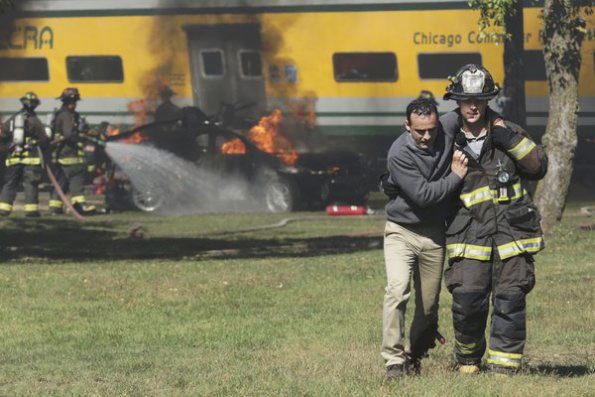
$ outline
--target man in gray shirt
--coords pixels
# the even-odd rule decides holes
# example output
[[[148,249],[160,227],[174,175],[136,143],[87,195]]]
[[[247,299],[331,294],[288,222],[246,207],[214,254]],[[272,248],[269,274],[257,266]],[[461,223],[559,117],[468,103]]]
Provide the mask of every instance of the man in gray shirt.
[[[405,126],[406,131],[392,145],[388,154],[389,185],[396,187],[397,194],[392,195],[386,207],[387,220],[384,237],[384,248],[387,282],[383,311],[383,341],[381,354],[385,362],[386,378],[396,378],[412,371],[419,372],[420,360],[433,345],[437,335],[438,316],[437,312],[444,258],[444,225],[451,194],[458,188],[467,171],[467,158],[459,151],[453,152],[454,135],[444,133],[439,123],[436,105],[429,101],[417,99],[409,104],[406,111],[407,119]],[[410,295],[411,274],[414,281],[416,304],[415,313],[411,327],[409,348],[405,346],[404,330],[406,306]]]

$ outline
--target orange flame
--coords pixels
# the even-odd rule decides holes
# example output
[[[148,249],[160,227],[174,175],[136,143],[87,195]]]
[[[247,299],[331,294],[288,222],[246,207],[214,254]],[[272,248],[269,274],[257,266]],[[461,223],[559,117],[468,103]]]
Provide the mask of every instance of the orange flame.
[[[111,125],[108,125],[107,130],[107,135],[110,136],[116,136],[120,134],[120,129]]]
[[[149,139],[146,136],[140,132],[135,132],[130,135],[126,137],[121,139],[120,142],[125,143],[137,143],[135,144],[141,143]],[[114,127],[110,125],[107,129],[107,135],[110,136],[116,136],[120,134],[120,129],[116,127]]]
[[[268,153],[277,155],[286,165],[295,165],[299,156],[297,152],[293,150],[293,146],[289,140],[279,133],[280,126],[282,119],[282,113],[279,109],[275,109],[269,116],[262,117],[258,124],[251,129],[249,135],[250,140],[261,150]]]
[[[127,107],[129,111],[134,114],[134,128],[141,126],[150,122],[153,115],[155,111],[155,104],[151,101],[147,99],[140,99],[135,101],[130,102]],[[126,143],[141,143],[148,140],[147,136],[140,132],[134,132],[129,136],[121,140],[121,142]]]
[[[246,149],[244,143],[238,138],[234,139],[224,143],[221,148],[221,153],[226,154],[244,154],[246,153]]]

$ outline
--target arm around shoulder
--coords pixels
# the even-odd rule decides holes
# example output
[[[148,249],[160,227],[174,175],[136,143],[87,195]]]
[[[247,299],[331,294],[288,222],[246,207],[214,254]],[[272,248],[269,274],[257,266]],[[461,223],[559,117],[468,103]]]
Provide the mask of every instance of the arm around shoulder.
[[[542,179],[547,171],[548,160],[545,152],[541,146],[535,143],[526,131],[514,123],[506,122],[508,128],[496,127],[492,128],[492,139],[495,147],[506,152],[515,162],[519,169],[521,176],[527,179],[536,180]]]

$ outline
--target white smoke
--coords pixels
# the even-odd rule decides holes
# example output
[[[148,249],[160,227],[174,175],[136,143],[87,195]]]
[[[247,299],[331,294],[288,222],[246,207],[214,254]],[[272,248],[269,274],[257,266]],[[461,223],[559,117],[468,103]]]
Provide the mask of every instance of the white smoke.
[[[178,157],[171,153],[145,144],[132,144],[108,142],[106,146],[106,153],[128,178],[135,191],[143,197],[146,204],[155,206],[155,212],[167,215],[176,215],[212,212],[232,212],[264,210],[264,205],[254,193],[258,191],[245,178],[238,175],[229,175],[219,170],[200,167],[193,163]]]

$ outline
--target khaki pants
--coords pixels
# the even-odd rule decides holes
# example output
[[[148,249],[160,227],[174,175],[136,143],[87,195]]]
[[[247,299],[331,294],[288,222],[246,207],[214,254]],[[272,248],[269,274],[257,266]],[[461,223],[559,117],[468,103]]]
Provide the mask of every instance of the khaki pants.
[[[410,331],[410,340],[411,344],[415,343],[416,339],[429,325],[436,324],[438,320],[438,305],[444,259],[444,229],[440,227],[404,227],[392,222],[388,221],[385,228],[384,241],[384,249],[387,284],[383,309],[383,340],[381,353],[386,366],[405,363],[404,331],[406,306],[410,296],[411,275],[413,275],[415,294],[415,312]]]

